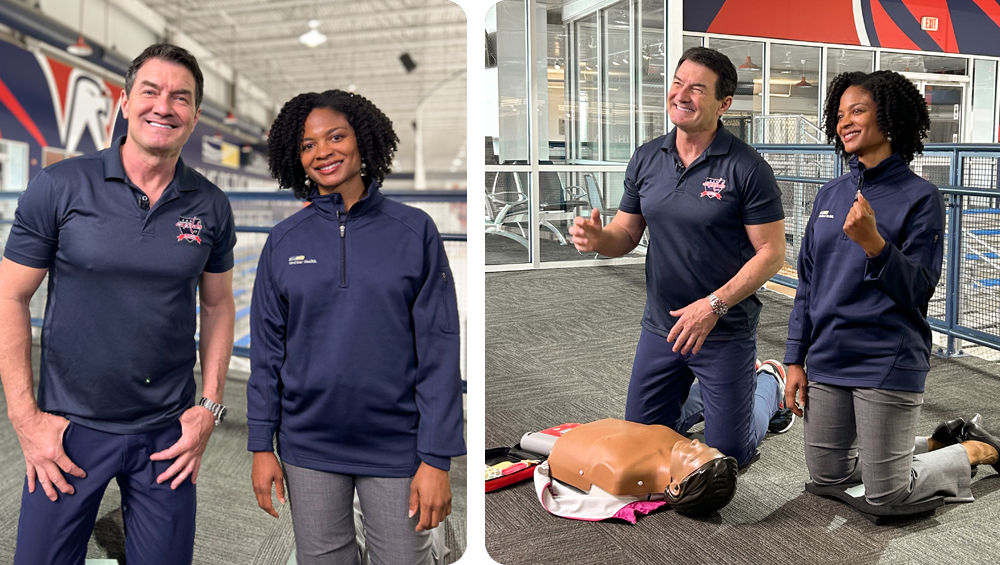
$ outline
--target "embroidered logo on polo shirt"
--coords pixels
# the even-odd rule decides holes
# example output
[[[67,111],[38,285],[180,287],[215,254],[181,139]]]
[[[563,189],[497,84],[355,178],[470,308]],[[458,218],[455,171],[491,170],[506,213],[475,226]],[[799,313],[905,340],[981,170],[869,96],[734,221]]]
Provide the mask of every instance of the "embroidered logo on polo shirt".
[[[818,218],[830,219],[834,219],[835,217],[834,215],[829,212],[829,210],[823,210],[818,214]]]
[[[297,255],[295,256],[290,256],[288,260],[288,265],[313,264],[318,262],[314,259],[307,259],[305,255]]]
[[[180,235],[176,238],[178,242],[182,241],[193,242],[201,244],[201,240],[199,236],[200,232],[203,228],[201,220],[196,216],[188,218],[189,217],[180,216],[176,224],[180,231]]]
[[[701,184],[706,188],[700,195],[701,198],[707,196],[710,198],[715,198],[721,201],[721,191],[726,188],[726,182],[724,178],[707,178],[705,182]]]

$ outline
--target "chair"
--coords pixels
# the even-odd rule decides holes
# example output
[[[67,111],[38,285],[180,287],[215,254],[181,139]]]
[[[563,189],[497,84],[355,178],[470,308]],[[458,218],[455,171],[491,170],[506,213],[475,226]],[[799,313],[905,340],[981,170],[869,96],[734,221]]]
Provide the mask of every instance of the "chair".
[[[592,209],[596,208],[599,212],[602,221],[608,218],[613,219],[618,211],[618,207],[605,207],[601,192],[593,173],[584,173],[584,182],[588,201]],[[638,245],[648,245],[648,231],[645,231]],[[629,254],[636,253],[634,248]],[[599,254],[595,254],[596,259]],[[605,220],[604,225],[608,224]]]
[[[605,208],[603,200],[596,179],[592,173],[586,173],[584,176],[584,182],[586,189],[586,193],[588,201],[592,209],[597,208],[602,218],[612,218],[617,214],[618,208]]]
[[[503,226],[516,225],[522,235],[511,239],[527,242],[523,222],[529,221],[528,197],[528,173],[524,171],[517,172],[501,172],[492,177],[492,186],[486,191],[487,209],[487,219],[486,233],[506,234],[517,235],[505,230]],[[583,187],[573,186],[567,187],[563,185],[561,176],[558,172],[544,171],[538,175],[538,189],[541,202],[538,217],[538,224],[555,234],[562,246],[568,243],[565,237],[552,222],[559,221],[572,221],[576,216],[576,209],[586,202]]]

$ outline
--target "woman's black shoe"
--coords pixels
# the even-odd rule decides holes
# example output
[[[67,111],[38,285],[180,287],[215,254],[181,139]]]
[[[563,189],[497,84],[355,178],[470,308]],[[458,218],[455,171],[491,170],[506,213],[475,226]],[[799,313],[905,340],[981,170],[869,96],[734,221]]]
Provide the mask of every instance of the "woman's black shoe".
[[[982,418],[978,413],[974,418],[965,424],[962,431],[962,436],[966,442],[969,440],[982,442],[996,449],[1000,456],[1000,439],[988,432],[982,425]],[[1000,474],[1000,458],[999,460],[991,466]]]
[[[965,418],[957,418],[949,421],[943,422],[936,427],[931,437],[935,441],[945,446],[953,445],[962,442],[962,437],[963,429],[966,423]]]

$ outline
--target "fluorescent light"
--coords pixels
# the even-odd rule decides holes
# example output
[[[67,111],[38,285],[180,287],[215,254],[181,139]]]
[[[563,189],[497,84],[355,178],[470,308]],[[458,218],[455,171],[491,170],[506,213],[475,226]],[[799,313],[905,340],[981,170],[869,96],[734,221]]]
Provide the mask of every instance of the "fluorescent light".
[[[313,19],[308,22],[308,24],[311,29],[299,37],[299,41],[310,48],[314,48],[326,42],[327,37],[317,29],[321,24],[320,20]]]
[[[299,37],[299,41],[310,48],[315,48],[327,41],[327,37],[316,29],[311,29],[311,30],[303,34]]]

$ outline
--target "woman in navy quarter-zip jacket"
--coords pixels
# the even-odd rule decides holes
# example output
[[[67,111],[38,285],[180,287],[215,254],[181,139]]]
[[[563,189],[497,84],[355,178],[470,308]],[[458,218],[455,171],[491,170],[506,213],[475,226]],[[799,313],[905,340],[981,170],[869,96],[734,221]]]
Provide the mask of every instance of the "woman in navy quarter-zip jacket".
[[[798,263],[799,284],[790,320],[786,356],[787,371],[786,405],[804,419],[806,461],[812,482],[824,486],[862,483],[868,504],[900,506],[943,494],[948,502],[971,501],[971,465],[997,462],[997,441],[976,423],[957,419],[943,424],[929,437],[914,438],[930,356],[931,332],[925,316],[943,266],[944,203],[938,188],[911,172],[907,164],[923,149],[922,140],[930,124],[925,100],[907,78],[890,71],[843,73],[833,80],[825,107],[824,129],[841,154],[850,155],[850,172],[824,185],[818,193],[801,244]]]
[[[249,450],[254,452],[252,483],[260,508],[277,517],[271,502],[272,484],[284,503],[283,478],[287,479],[299,563],[355,563],[358,556],[352,513],[355,490],[360,501],[368,552],[373,563],[430,563],[429,533],[452,509],[448,472],[451,458],[464,454],[458,310],[453,279],[438,231],[427,213],[384,198],[378,185],[388,171],[398,140],[387,117],[362,96],[334,90],[299,95],[286,104],[273,124],[268,142],[271,173],[280,183],[311,203],[273,228],[261,253],[251,306],[251,375],[247,386]],[[275,436],[280,465],[273,451]]]

